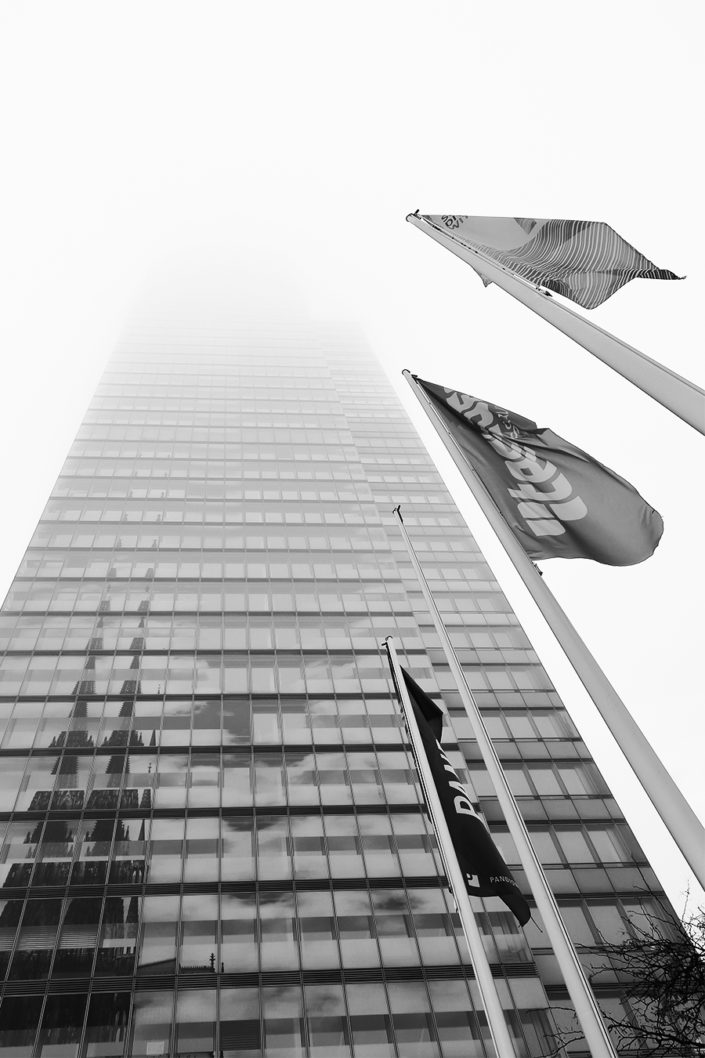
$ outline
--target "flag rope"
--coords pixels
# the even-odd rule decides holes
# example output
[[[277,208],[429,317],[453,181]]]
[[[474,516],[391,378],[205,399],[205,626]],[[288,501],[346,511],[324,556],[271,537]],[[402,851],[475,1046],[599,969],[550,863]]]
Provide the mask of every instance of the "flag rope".
[[[690,805],[548,587],[538,568],[530,559],[508,525],[479,477],[473,470],[435,409],[411,374],[406,369],[403,373],[521,578],[627,761],[701,886],[705,889],[705,830]]]
[[[562,918],[556,901],[530,839],[526,825],[511,790],[477,704],[468,684],[403,521],[401,511],[398,506],[394,511],[411,561],[450,669],[461,697],[485,766],[492,783],[511,836],[517,848],[521,862],[562,974],[592,1058],[618,1058],[594,996]]]

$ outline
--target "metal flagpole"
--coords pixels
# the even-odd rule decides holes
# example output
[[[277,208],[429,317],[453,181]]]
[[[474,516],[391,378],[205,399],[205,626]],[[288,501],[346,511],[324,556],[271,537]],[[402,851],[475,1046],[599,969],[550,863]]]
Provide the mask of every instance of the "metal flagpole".
[[[482,482],[470,465],[423,390],[406,369],[403,373],[503,546],[610,731],[700,884],[705,889],[705,830],[680,790],[610,682],[601,669],[520,543],[516,538]]]
[[[388,636],[384,641],[397,692],[402,708],[423,790],[424,796],[436,834],[447,878],[455,903],[469,950],[474,973],[487,1019],[497,1058],[516,1058],[516,1050],[508,1029],[505,1014],[492,975],[480,932],[472,909],[462,873],[454,851],[452,841],[425,752],[409,695],[400,667],[393,638]]]
[[[488,772],[511,835],[515,843],[538,909],[541,915],[592,1058],[617,1058],[591,988],[586,978],[539,860],[533,848],[527,828],[512,793],[477,704],[472,694],[405,527],[399,506],[394,510],[413,566],[451,671],[459,691],[485,766]]]
[[[547,293],[539,291],[535,286],[477,250],[464,245],[450,233],[417,214],[410,214],[406,219],[551,324],[702,434],[705,434],[705,391],[692,382],[642,353],[638,350],[567,307],[553,300]]]

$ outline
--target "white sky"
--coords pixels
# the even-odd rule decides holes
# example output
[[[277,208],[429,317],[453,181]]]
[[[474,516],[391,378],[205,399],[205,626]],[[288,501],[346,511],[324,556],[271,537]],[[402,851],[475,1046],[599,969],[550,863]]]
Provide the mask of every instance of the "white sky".
[[[696,347],[703,291],[703,216],[699,148],[701,4],[620,1],[583,4],[508,2],[206,2],[30,3],[7,0],[0,6],[0,298],[2,493],[0,596],[6,591],[115,340],[147,287],[208,287],[217,273],[219,296],[247,312],[258,289],[270,287],[314,317],[358,323],[396,383],[505,588],[674,903],[680,908],[689,873],[508,566],[398,374],[402,367],[505,406],[553,428],[630,480],[665,519],[664,538],[654,558],[637,567],[617,569],[581,561],[544,563],[546,580],[700,815],[705,814],[702,636],[702,438],[496,288],[485,290],[471,270],[403,220],[409,211],[604,219],[657,264],[690,277],[683,283],[634,282],[592,314],[595,321],[701,385],[703,373]],[[263,310],[276,315],[278,294]]]

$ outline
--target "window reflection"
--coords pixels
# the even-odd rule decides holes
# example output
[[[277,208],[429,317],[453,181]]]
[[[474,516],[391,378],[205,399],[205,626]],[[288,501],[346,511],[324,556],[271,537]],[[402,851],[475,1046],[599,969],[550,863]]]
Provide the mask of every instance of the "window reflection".
[[[394,1038],[389,1010],[385,990],[374,984],[350,984],[345,985],[350,1017],[351,1033],[356,1057],[371,1058],[391,1058],[397,1053],[393,1042]]]
[[[289,854],[290,846],[288,818],[279,816],[259,816],[257,820],[257,864],[259,877],[265,879],[278,879],[291,877],[291,859]]]
[[[339,1058],[350,1055],[350,1037],[347,1020],[342,985],[306,985],[305,996],[309,1050],[311,1056],[319,1055],[323,1058],[328,1054],[333,1058]]]
[[[181,904],[181,931],[178,969],[180,973],[215,972],[219,969],[218,952],[218,920],[219,916],[218,899],[217,895],[201,894],[197,896],[183,896]]]
[[[303,1031],[303,1003],[300,987],[264,987],[262,991],[262,1000],[264,1044],[267,1053],[296,1056],[302,1056],[306,1053]]]
[[[444,1058],[459,1058],[466,1055],[470,1058],[483,1058],[492,1053],[491,1044],[484,1045],[483,1038],[487,1040],[487,1025],[481,1023],[474,1011],[466,984],[461,981],[429,981],[428,985],[436,1027]],[[479,1016],[484,1023],[484,1013]]]
[[[178,1055],[209,1055],[215,1053],[216,1035],[216,991],[211,989],[199,989],[179,992],[176,1007],[176,1036],[174,1053]]]
[[[138,962],[138,973],[143,974],[176,973],[176,934],[179,915],[179,896],[147,896],[142,902],[140,917],[141,929],[141,941]]]
[[[133,973],[138,934],[138,897],[123,898],[110,895],[106,897],[95,968],[96,974],[120,975]]]
[[[49,995],[46,1002],[38,1037],[37,1055],[43,1058],[78,1058],[86,1004],[86,995]]]
[[[293,893],[272,894],[260,891],[258,909],[260,919],[261,961],[263,971],[283,968],[292,969],[298,968],[299,963],[298,930]]]
[[[405,982],[404,984],[390,983],[388,989],[395,1035],[399,1048],[406,1055],[431,1056],[440,1054],[436,1041],[429,996],[425,984],[420,982]]]
[[[43,1000],[42,996],[6,996],[0,1006],[0,1047],[16,1058],[30,1058],[33,1052],[33,1044],[37,1031]]]
[[[186,824],[184,875],[184,882],[218,882],[220,853],[220,820],[216,817],[190,817]]]
[[[222,877],[223,881],[250,879],[254,878],[255,859],[254,854],[254,833],[253,820],[249,818],[224,817],[222,821]]]
[[[61,900],[31,900],[26,903],[17,940],[15,953],[10,966],[9,978],[34,978],[44,976],[48,973],[56,940],[61,908]]]
[[[182,871],[183,855],[184,821],[179,819],[155,818],[152,822],[149,835],[150,860],[147,875],[147,880],[152,883],[161,882],[175,882],[180,880]]]
[[[220,920],[221,934],[220,962],[221,969],[227,973],[242,970],[257,970],[259,963],[259,938],[256,899],[254,894],[244,894],[240,896],[224,893],[221,896]]]
[[[54,962],[54,974],[58,975],[91,974],[102,908],[101,897],[82,899],[73,899],[69,901],[58,941],[58,945]]]
[[[260,1018],[260,995],[256,988],[243,989],[223,988],[220,992],[220,1014],[219,1023],[222,1058],[261,1058],[262,1037]]]
[[[130,1003],[130,992],[120,993],[94,993],[91,997],[86,1020],[85,1035],[85,1058],[118,1058],[123,1055],[126,1036]]]
[[[135,993],[133,1004],[133,1016],[130,1048],[133,1055],[169,1055],[174,1001],[174,994],[170,991],[156,991]]]

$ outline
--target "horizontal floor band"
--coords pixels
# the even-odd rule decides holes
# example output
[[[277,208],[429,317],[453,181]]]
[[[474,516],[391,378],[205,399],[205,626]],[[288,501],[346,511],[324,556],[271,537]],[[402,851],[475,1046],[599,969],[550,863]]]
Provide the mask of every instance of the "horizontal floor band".
[[[358,891],[408,888],[417,889],[434,889],[447,886],[443,875],[393,875],[376,877],[247,879],[238,881],[158,882],[75,884],[52,886],[2,886],[0,896],[4,899],[35,899],[40,900],[69,898],[136,897],[158,895],[192,895],[277,893],[335,891]],[[607,895],[602,885],[594,890],[583,889],[579,892],[558,894],[556,898],[560,906],[576,906],[585,898],[621,897],[626,900],[633,899],[635,890],[628,888],[611,891]],[[536,906],[533,897],[527,890],[526,899],[530,906]]]
[[[251,753],[258,754],[279,752],[298,753],[311,753],[313,749],[319,753],[368,753],[374,749],[391,752],[398,752],[403,748],[401,742],[388,742],[371,738],[367,743],[350,743],[313,741],[306,743],[281,742],[230,745],[226,743],[192,744],[188,742],[165,746],[136,745],[124,746],[74,746],[35,749],[31,751],[32,759],[41,758],[58,759],[62,757],[87,757],[116,758],[132,756],[153,756],[159,753],[165,756],[187,753],[190,749],[194,754],[203,754],[224,752],[244,757]],[[548,757],[544,754],[530,757],[531,745],[524,745],[528,755],[521,757],[514,755],[504,758],[509,762],[516,764],[526,759],[537,762],[573,765],[582,761],[593,763],[590,757],[558,756]],[[27,759],[31,755],[27,749],[0,750],[0,759]],[[502,760],[502,745],[500,740],[495,740],[495,747]],[[581,739],[557,739],[562,742],[570,741],[581,744]],[[538,747],[546,744],[536,737],[534,741]],[[482,760],[468,761],[482,767]],[[470,740],[461,739],[460,744]],[[513,746],[510,739],[504,739]],[[409,747],[405,740],[404,747]]]
[[[0,822],[78,822],[83,820],[142,819],[149,817],[157,819],[212,818],[237,818],[241,819],[276,816],[365,815],[385,815],[390,811],[396,814],[426,812],[422,803],[348,804],[302,805],[284,806],[280,805],[236,807],[211,807],[193,806],[186,811],[185,807],[165,808],[134,808],[21,811],[0,813]],[[581,825],[601,825],[625,822],[622,817],[606,819],[601,815],[567,819],[551,819],[527,820],[528,830],[545,830],[548,825],[559,823],[576,828]],[[508,832],[507,824],[501,820],[489,820],[489,827],[493,833]],[[475,802],[481,808],[495,799],[483,797]],[[571,799],[559,798],[564,802]]]
[[[412,981],[474,979],[473,967],[465,963],[439,966],[378,967],[341,969],[341,968],[233,973],[211,971],[205,968],[196,970],[184,970],[178,973],[144,973],[134,976],[57,978],[7,981],[2,989],[4,995],[40,995],[47,991],[51,994],[85,994],[92,986],[94,991],[102,992],[131,991],[133,986],[139,992],[156,990],[193,989],[224,987],[256,987],[357,982],[363,983]],[[496,979],[538,977],[537,967],[531,962],[490,964],[492,975]]]

